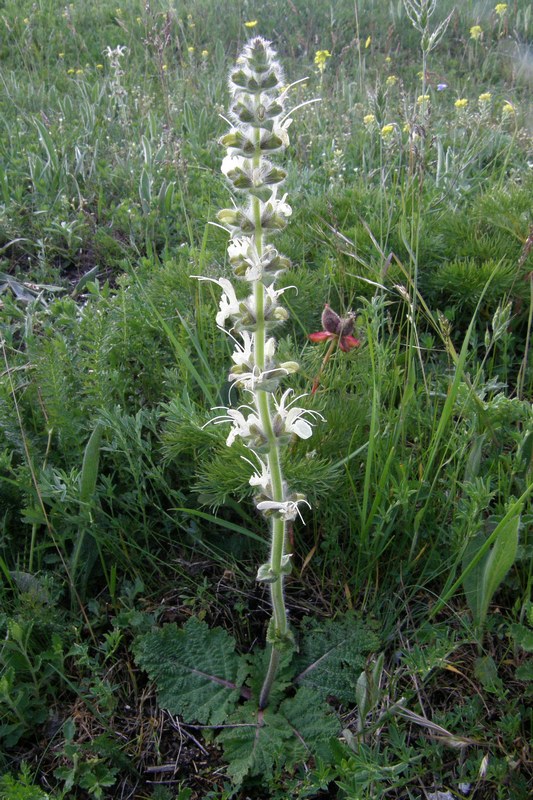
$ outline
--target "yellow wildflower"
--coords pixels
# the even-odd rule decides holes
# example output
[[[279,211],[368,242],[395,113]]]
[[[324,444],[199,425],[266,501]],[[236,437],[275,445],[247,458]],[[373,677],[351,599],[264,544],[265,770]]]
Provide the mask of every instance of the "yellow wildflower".
[[[480,94],[478,99],[479,103],[484,104],[490,102],[492,98],[492,94],[489,92],[485,92],[481,94]]]
[[[314,62],[322,74],[324,72],[327,59],[331,58],[331,53],[327,50],[319,50],[315,52]]]
[[[381,134],[382,138],[386,141],[390,140],[390,139],[394,133],[394,126],[391,124],[387,124],[383,126],[381,130]]]
[[[193,54],[195,50],[196,49],[192,46],[189,46],[187,49],[189,54]]]
[[[67,74],[73,74],[75,73],[75,69],[71,68],[70,67],[67,71]]]
[[[96,68],[100,70],[104,69],[103,68],[103,64],[96,64]]]
[[[29,18],[24,18],[24,21],[23,19],[24,24],[28,25],[30,21]]]
[[[162,66],[162,70],[165,71],[169,70],[168,69],[168,65],[167,64],[163,64]]]
[[[79,68],[80,69],[76,69],[76,75],[82,75],[84,71],[83,69]]]
[[[115,10],[116,15],[119,17],[122,15],[122,9],[119,7],[118,6]]]
[[[254,27],[258,24],[258,19],[254,20],[247,21],[244,23],[245,27],[249,28],[253,28]]]
[[[369,35],[366,40],[365,43],[365,49],[368,49],[370,46],[372,42],[372,37]]]
[[[475,41],[479,40],[482,36],[483,32],[481,26],[477,25],[470,27],[470,38],[474,40]]]
[[[372,125],[375,121],[375,115],[370,113],[363,117],[363,121],[366,126],[368,126]]]
[[[505,117],[509,117],[515,115],[516,111],[516,110],[512,103],[508,101],[507,101],[503,104],[502,109],[502,115]]]
[[[389,86],[393,86],[397,83],[398,79],[396,75],[391,75],[387,77],[386,81],[386,85]]]
[[[403,127],[403,132],[406,133],[410,133],[411,129],[411,127],[410,123],[406,122]]]
[[[63,53],[65,52],[61,52],[57,54],[60,59],[63,59],[65,54]]]
[[[425,94],[423,95],[419,95],[417,99],[417,103],[418,105],[422,105],[428,102],[429,102],[430,98],[429,94]]]
[[[142,22],[142,18],[139,16],[136,17],[136,21],[139,25]]]
[[[498,16],[502,16],[506,13],[507,9],[507,3],[499,3],[495,6],[494,10]]]
[[[205,49],[201,51],[201,55],[203,58],[207,58],[209,54],[209,51],[206,49]]]
[[[460,98],[456,100],[454,104],[456,109],[461,110],[466,108],[468,104],[468,99],[464,98]]]
[[[385,61],[386,63],[390,63],[392,62],[392,58],[390,56],[386,56]]]

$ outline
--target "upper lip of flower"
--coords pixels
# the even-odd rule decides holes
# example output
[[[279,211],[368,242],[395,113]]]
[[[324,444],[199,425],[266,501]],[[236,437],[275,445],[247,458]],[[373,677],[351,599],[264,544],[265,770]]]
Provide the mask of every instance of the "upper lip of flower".
[[[296,397],[289,403],[286,402],[287,398],[293,393],[293,389],[287,389],[278,401],[275,397],[274,401],[276,408],[276,414],[280,419],[286,433],[293,433],[303,439],[309,438],[312,434],[312,425],[302,417],[307,414],[312,417],[324,419],[319,412],[312,410],[294,406],[291,408],[292,404],[305,395],[300,395]]]

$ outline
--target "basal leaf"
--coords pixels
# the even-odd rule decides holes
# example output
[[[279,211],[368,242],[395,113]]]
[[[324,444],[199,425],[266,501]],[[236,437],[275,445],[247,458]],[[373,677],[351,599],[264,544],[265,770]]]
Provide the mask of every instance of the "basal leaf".
[[[293,767],[317,756],[327,759],[332,758],[328,742],[340,732],[340,724],[333,712],[315,691],[302,687],[293,698],[285,699],[277,712],[268,707],[263,713],[258,712],[254,701],[243,706],[230,718],[231,725],[223,730],[217,738],[217,742],[223,745],[225,758],[228,763],[228,774],[236,785],[241,784],[245,777],[260,776],[267,781],[276,772]]]
[[[304,637],[300,644],[300,651],[293,661],[297,674],[295,681],[300,685],[310,687],[324,697],[330,695],[345,703],[354,703],[356,698],[356,682],[364,667],[367,655],[379,649],[379,639],[371,629],[352,615],[347,615],[338,619],[316,622],[308,619],[304,621]]]
[[[180,714],[185,721],[216,725],[224,723],[239,698],[247,670],[245,660],[235,653],[235,641],[221,628],[210,629],[206,623],[193,617],[181,629],[171,623],[136,640],[135,657],[137,662],[148,674],[157,687],[160,706],[174,714]]]
[[[288,742],[293,735],[286,719],[267,708],[260,716],[255,702],[251,702],[240,708],[230,719],[230,727],[225,728],[217,738],[217,742],[223,745],[225,757],[228,763],[227,774],[238,787],[247,776],[260,776],[266,781],[272,778],[274,771],[278,771],[284,764]]]
[[[315,691],[306,687],[301,687],[295,696],[284,701],[280,706],[279,713],[285,717],[291,726],[293,734],[293,738],[291,742],[291,762],[300,763],[304,761],[311,755],[315,757],[320,756],[324,761],[328,761],[332,758],[329,744],[332,738],[338,736],[340,729],[339,720],[332,710],[320,697]]]

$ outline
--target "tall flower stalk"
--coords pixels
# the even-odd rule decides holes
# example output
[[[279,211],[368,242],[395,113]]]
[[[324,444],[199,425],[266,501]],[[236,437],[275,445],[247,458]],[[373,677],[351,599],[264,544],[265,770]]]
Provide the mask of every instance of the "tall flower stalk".
[[[280,380],[299,369],[296,362],[280,363],[276,357],[276,340],[270,333],[289,317],[279,300],[285,289],[276,289],[276,280],[291,264],[268,240],[271,236],[285,228],[292,209],[279,189],[287,174],[268,157],[282,151],[289,143],[288,130],[291,120],[284,110],[286,96],[281,68],[269,43],[260,37],[255,37],[246,45],[229,77],[231,100],[229,113],[231,128],[220,140],[227,150],[221,169],[235,190],[234,206],[220,211],[217,219],[230,233],[228,254],[235,278],[248,284],[250,294],[244,299],[239,299],[231,281],[225,278],[213,281],[223,289],[216,324],[227,329],[235,342],[229,378],[242,390],[246,403],[235,408],[227,408],[213,420],[216,424],[229,422],[232,426],[226,442],[230,447],[237,437],[247,446],[254,471],[249,482],[256,489],[255,506],[271,523],[270,559],[258,569],[257,580],[269,584],[273,612],[267,635],[271,648],[270,663],[259,700],[260,709],[266,707],[281,655],[292,643],[284,597],[284,580],[291,570],[291,555],[287,550],[287,524],[300,515],[300,505],[307,502],[304,495],[291,492],[283,478],[281,452],[294,436],[306,439],[313,433],[307,417],[320,416],[315,412],[298,407],[290,389],[279,395]]]

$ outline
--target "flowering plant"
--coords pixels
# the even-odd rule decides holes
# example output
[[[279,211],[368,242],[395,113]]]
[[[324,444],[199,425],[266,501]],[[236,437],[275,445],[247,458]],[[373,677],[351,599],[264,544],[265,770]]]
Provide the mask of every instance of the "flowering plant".
[[[233,408],[224,408],[212,421],[216,424],[231,424],[226,443],[230,447],[237,438],[249,448],[253,470],[249,483],[256,490],[255,503],[257,510],[271,522],[271,541],[270,560],[258,569],[257,579],[270,585],[273,615],[266,638],[272,646],[270,663],[259,700],[260,709],[266,706],[282,650],[292,646],[283,592],[284,577],[291,571],[291,554],[287,552],[286,524],[301,515],[300,505],[308,504],[304,495],[290,491],[283,477],[280,451],[295,437],[306,439],[312,435],[312,419],[321,415],[296,405],[298,398],[291,399],[292,389],[287,389],[278,399],[275,394],[282,379],[299,369],[296,362],[279,362],[276,357],[276,339],[269,333],[289,317],[280,301],[285,289],[275,287],[276,280],[291,264],[266,238],[286,227],[291,211],[285,195],[278,191],[287,173],[270,161],[270,155],[284,149],[289,143],[288,129],[292,120],[284,111],[286,95],[282,70],[269,43],[259,36],[248,42],[229,77],[231,130],[220,139],[228,152],[222,163],[222,171],[236,192],[234,206],[218,212],[218,221],[229,233],[228,255],[235,279],[248,285],[248,295],[241,300],[230,279],[199,278],[213,281],[223,290],[215,322],[229,333],[235,344],[229,378],[245,395],[247,402]]]

